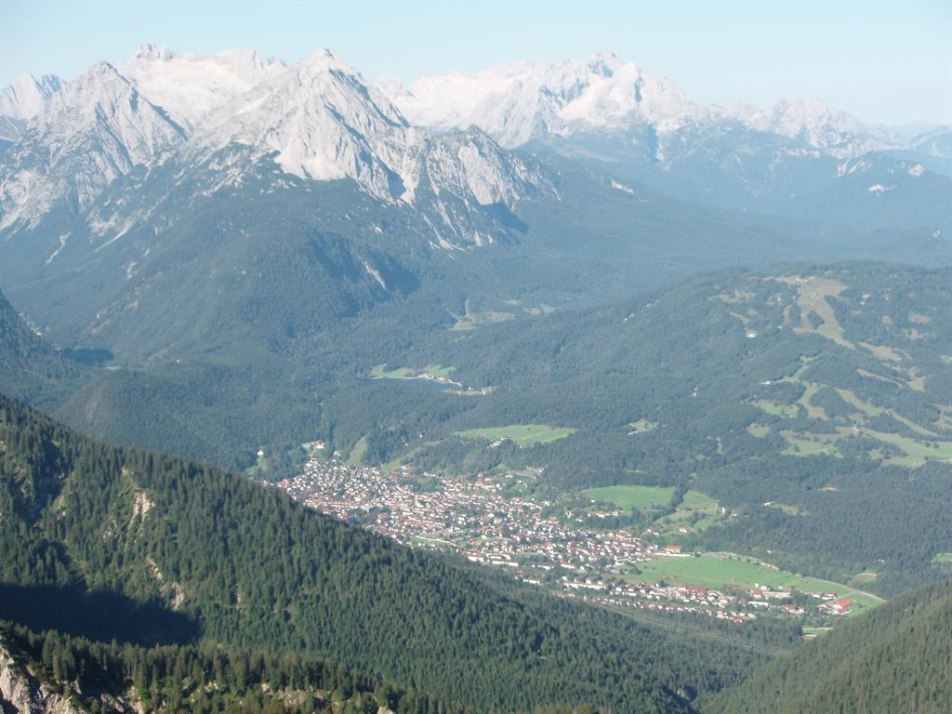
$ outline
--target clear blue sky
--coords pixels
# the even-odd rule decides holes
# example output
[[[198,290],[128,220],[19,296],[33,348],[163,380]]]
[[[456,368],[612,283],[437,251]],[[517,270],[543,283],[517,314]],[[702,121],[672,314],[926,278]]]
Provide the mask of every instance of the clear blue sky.
[[[952,2],[666,2],[482,2],[460,3],[414,2],[67,2],[0,0],[0,87],[10,83],[23,72],[54,73],[70,79],[98,58],[119,63],[133,56],[139,43],[149,41],[183,52],[211,52],[222,48],[245,47],[292,62],[317,47],[331,47],[372,81],[389,72],[406,81],[423,74],[455,70],[472,70],[510,61],[582,58],[602,49],[611,49],[650,72],[666,74],[697,100],[725,104],[740,100],[766,105],[784,97],[819,98],[870,123],[952,122]]]

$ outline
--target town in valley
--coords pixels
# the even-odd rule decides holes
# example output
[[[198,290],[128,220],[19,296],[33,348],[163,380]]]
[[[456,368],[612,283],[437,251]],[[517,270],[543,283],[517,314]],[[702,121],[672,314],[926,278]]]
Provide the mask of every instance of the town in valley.
[[[736,623],[754,620],[761,614],[794,617],[809,625],[827,625],[855,610],[874,604],[869,595],[832,582],[828,590],[815,586],[805,590],[757,581],[721,587],[691,581],[690,576],[652,579],[653,566],[700,558],[733,565],[777,571],[773,566],[731,553],[699,553],[670,542],[655,528],[618,527],[628,512],[610,504],[581,497],[551,500],[536,496],[532,487],[538,475],[528,472],[452,477],[416,471],[407,466],[388,468],[345,463],[335,458],[311,458],[298,476],[280,481],[276,486],[310,507],[347,522],[367,528],[411,547],[452,552],[473,562],[505,570],[519,580],[559,594],[607,607],[673,613],[696,613]],[[723,517],[732,516],[721,508]]]

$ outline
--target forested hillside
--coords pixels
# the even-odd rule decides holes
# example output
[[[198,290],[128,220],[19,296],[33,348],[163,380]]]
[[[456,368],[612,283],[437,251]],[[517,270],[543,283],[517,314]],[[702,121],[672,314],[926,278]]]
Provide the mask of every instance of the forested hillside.
[[[798,714],[802,712],[839,712],[843,714],[913,712],[924,714],[945,714],[952,698],[952,581],[946,581],[901,597],[837,629],[770,664],[741,685],[713,699],[702,708],[712,714]]]
[[[419,692],[407,692],[392,682],[381,682],[323,658],[302,654],[255,650],[211,644],[173,644],[145,646],[122,642],[101,642],[51,629],[38,634],[20,625],[0,621],[0,668],[5,681],[15,686],[0,690],[0,707],[34,707],[57,696],[69,700],[73,706],[92,713],[147,711],[162,712],[306,713],[318,711],[355,713],[376,711],[384,706],[396,712],[461,712],[461,707],[448,705]],[[32,702],[24,702],[24,690],[32,690]]]
[[[859,574],[876,578],[867,587],[887,596],[942,575],[934,556],[952,551],[946,484],[952,456],[950,271],[862,263],[831,267],[788,265],[769,271],[722,271],[588,310],[555,309],[543,302],[513,300],[492,307],[463,299],[465,282],[440,319],[426,290],[332,325],[318,337],[300,336],[278,350],[241,355],[232,348],[146,370],[97,369],[59,407],[56,415],[102,438],[171,449],[215,463],[236,464],[261,476],[289,474],[306,455],[300,444],[320,439],[345,456],[368,463],[408,462],[420,468],[458,473],[527,468],[542,469],[539,487],[557,493],[615,484],[675,486],[679,495],[693,489],[709,495],[733,515],[700,532],[680,535],[683,544],[750,553],[788,568],[845,582]],[[539,423],[564,430],[562,438],[541,443],[469,438],[467,432]],[[45,362],[37,358],[19,369],[39,369]]]
[[[0,393],[48,406],[57,404],[81,383],[82,372],[81,368],[49,345],[26,324],[0,292]]]
[[[514,589],[508,579],[454,566],[437,557],[420,554],[302,508],[277,491],[217,471],[153,453],[107,447],[80,436],[5,398],[0,404],[0,441],[2,445],[0,515],[7,525],[0,534],[0,579],[5,589],[0,617],[37,629],[53,628],[104,641],[115,639],[149,645],[200,642],[327,657],[379,680],[386,678],[472,710],[530,708],[547,703],[605,705],[616,711],[689,711],[692,693],[717,690],[747,675],[758,659],[730,646],[672,636],[612,614]]]
[[[952,551],[947,483],[952,462],[952,341],[952,276],[949,271],[860,264],[834,267],[792,266],[754,273],[731,271],[696,278],[610,306],[576,313],[564,312],[433,336],[379,369],[395,395],[402,386],[405,411],[389,410],[388,391],[380,390],[378,426],[369,432],[366,455],[381,462],[402,455],[425,469],[470,470],[543,467],[542,482],[557,492],[611,484],[663,485],[706,492],[735,515],[684,540],[716,550],[744,550],[789,567],[845,581],[862,571],[878,573],[874,587],[888,594],[942,574],[933,564],[935,554]],[[562,438],[534,444],[466,438],[469,429],[541,423],[568,430]],[[437,385],[419,376],[438,369],[471,392],[460,397],[458,387]],[[441,403],[440,420],[417,417],[414,396],[431,411]],[[338,422],[332,435],[340,437],[348,424]]]

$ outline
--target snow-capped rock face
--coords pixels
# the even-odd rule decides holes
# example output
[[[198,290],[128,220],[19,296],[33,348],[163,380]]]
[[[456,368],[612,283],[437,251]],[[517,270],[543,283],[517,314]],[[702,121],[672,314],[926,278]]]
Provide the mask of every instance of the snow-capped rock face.
[[[269,190],[284,190],[308,181],[352,180],[361,190],[389,204],[412,207],[432,229],[431,243],[445,247],[494,242],[491,216],[476,217],[480,206],[513,203],[546,182],[478,129],[434,137],[430,131],[411,127],[398,109],[377,89],[367,85],[359,73],[326,49],[313,53],[292,66],[262,61],[252,52],[224,52],[213,55],[182,55],[146,44],[122,72],[102,61],[56,93],[42,112],[30,121],[20,139],[0,156],[0,229],[31,226],[57,206],[80,218],[93,245],[113,243],[145,219],[168,228],[175,216],[161,208],[164,198],[176,185],[190,186],[196,197],[241,190],[246,181],[260,187],[262,176],[273,176]],[[139,165],[149,170],[117,194],[108,194],[107,187]],[[52,261],[64,251],[63,237],[46,258]],[[153,171],[169,158],[168,171]]]
[[[44,75],[37,78],[30,74],[24,74],[13,84],[0,90],[0,116],[26,121],[41,113],[52,96],[62,88],[63,84],[59,77],[51,75]]]
[[[91,202],[105,186],[137,165],[153,163],[185,138],[184,131],[160,109],[152,104],[109,63],[99,62],[54,95],[43,112],[26,125],[22,139],[3,156],[0,162],[0,229],[22,219],[30,220],[40,216],[56,202],[65,199],[73,209],[81,210]]]
[[[412,83],[407,91],[391,83],[384,84],[393,99],[412,123],[443,129],[476,125],[488,132],[504,146],[516,147],[531,139],[580,131],[615,129],[641,122],[649,123],[663,130],[675,129],[685,122],[705,116],[707,110],[695,104],[672,82],[665,77],[645,74],[637,65],[622,62],[615,53],[600,53],[586,61],[567,61],[551,64],[516,63],[471,74],[456,73],[422,78]]]
[[[119,66],[118,70],[135,84],[139,91],[153,103],[163,108],[173,120],[188,131],[194,130],[206,115],[248,91],[258,83],[271,79],[289,70],[284,63],[274,59],[264,60],[254,50],[228,50],[209,55],[179,53],[150,44],[143,44],[133,60]]]
[[[511,159],[484,133],[474,128],[467,131],[444,135],[431,141],[421,158],[420,170],[426,175],[429,184],[437,195],[447,192],[458,196],[472,196],[479,205],[503,204],[510,205],[524,197],[528,185],[535,184],[543,180],[522,163]]]
[[[0,90],[0,142],[14,143],[22,134],[26,122],[41,113],[52,96],[62,88],[62,82],[58,77],[51,75],[44,75],[38,78],[30,74],[24,74],[13,84]]]
[[[778,134],[817,148],[834,157],[843,158],[858,156],[869,151],[895,147],[885,136],[875,133],[866,127],[856,118],[844,112],[837,112],[818,99],[808,101],[800,100],[781,101],[769,109],[761,109],[751,105],[735,105],[726,110],[726,115],[736,119],[753,129]]]
[[[686,126],[736,121],[753,130],[777,134],[837,158],[847,158],[871,151],[898,147],[884,133],[871,130],[849,114],[837,112],[819,100],[785,100],[768,109],[742,104],[727,108],[697,105],[675,83],[663,76],[644,73],[637,65],[623,62],[616,54],[604,51],[585,61],[567,61],[549,64],[516,63],[469,74],[455,73],[422,77],[406,88],[388,78],[379,85],[413,124],[442,129],[478,125],[506,147],[516,147],[530,140],[606,131],[628,131],[640,125],[649,126],[662,141]]]
[[[310,180],[352,179],[367,192],[385,201],[415,202],[417,188],[424,173],[434,191],[449,190],[484,205],[514,198],[520,191],[512,181],[520,181],[520,162],[505,155],[484,133],[474,131],[446,141],[430,141],[429,132],[411,127],[399,110],[375,87],[367,85],[359,73],[328,50],[321,50],[303,59],[289,71],[243,95],[238,102],[227,105],[212,115],[190,143],[189,151],[207,154],[237,143],[249,147],[254,157],[271,156],[286,173]]]
[[[216,151],[234,143],[250,147],[255,158],[273,154],[276,162],[287,173],[311,180],[331,180],[351,178],[377,197],[392,200],[402,198],[406,191],[400,180],[403,159],[415,142],[413,132],[397,109],[376,90],[366,86],[358,73],[326,49],[310,55],[273,81],[261,85],[212,114],[192,142],[194,151]]]

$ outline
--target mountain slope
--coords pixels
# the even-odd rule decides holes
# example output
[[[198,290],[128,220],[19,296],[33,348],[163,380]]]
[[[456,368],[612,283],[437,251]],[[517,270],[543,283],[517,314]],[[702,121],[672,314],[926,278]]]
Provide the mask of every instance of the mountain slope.
[[[597,132],[627,131],[638,125],[649,127],[655,139],[673,134],[686,127],[735,120],[749,129],[785,136],[839,159],[897,146],[844,112],[835,112],[818,99],[783,101],[768,109],[740,104],[725,109],[716,105],[704,106],[694,102],[667,77],[645,73],[641,68],[611,52],[601,52],[583,61],[563,61],[549,64],[521,62],[467,74],[457,73],[420,77],[407,88],[386,79],[381,85],[412,123],[443,129],[476,125],[487,131],[506,147],[517,147],[529,141]]]
[[[517,147],[534,138],[570,133],[574,130],[609,129],[636,122],[648,123],[660,127],[675,127],[686,121],[705,115],[705,110],[691,102],[683,92],[665,77],[644,74],[636,65],[623,63],[615,54],[605,52],[583,62],[566,61],[549,65],[522,63],[494,68],[468,75],[459,73],[419,78],[406,90],[389,86],[398,105],[413,123],[440,128],[480,126],[507,147]]]
[[[176,52],[146,42],[131,60],[118,66],[118,71],[130,80],[144,96],[167,112],[174,121],[191,134],[208,114],[244,94],[259,83],[276,78],[287,70],[286,65],[278,60],[264,60],[253,50],[226,50],[215,54],[203,55]]]
[[[843,112],[836,112],[820,101],[788,100],[766,109],[741,104],[727,108],[697,104],[666,77],[652,75],[610,53],[600,53],[587,60],[545,64],[517,63],[469,74],[457,73],[419,78],[408,89],[388,81],[381,85],[412,123],[439,128],[479,126],[508,148],[544,145],[578,161],[594,162],[624,182],[639,181],[678,197],[741,210],[814,219],[868,229],[887,226],[950,230],[946,199],[952,187],[940,164],[920,151],[909,151],[916,142],[899,142]],[[919,185],[899,187],[895,181],[870,180],[861,187],[842,179],[841,162],[864,158],[893,174],[913,169],[928,176]],[[898,191],[887,201],[877,201],[877,185]],[[908,164],[893,163],[883,152],[895,153]]]
[[[81,382],[82,369],[51,347],[27,325],[0,292],[0,393],[46,406],[58,403]]]
[[[35,221],[59,204],[72,213],[87,207],[105,186],[137,165],[158,160],[163,153],[185,138],[184,131],[159,108],[152,104],[109,63],[99,62],[54,94],[41,114],[28,124],[18,142],[0,158],[0,229],[10,227],[22,221]]]
[[[373,453],[383,462],[404,453],[424,469],[544,468],[544,482],[559,492],[616,484],[667,485],[700,490],[739,515],[715,527],[685,535],[685,540],[716,550],[743,550],[768,560],[784,558],[793,569],[845,580],[865,570],[880,574],[874,586],[889,595],[916,581],[936,578],[931,558],[952,548],[947,482],[952,455],[952,384],[949,380],[950,269],[928,270],[879,265],[848,265],[826,268],[801,265],[764,272],[729,271],[690,279],[607,307],[485,324],[463,331],[434,334],[409,350],[382,357],[389,370],[404,367],[417,374],[436,364],[452,370],[452,379],[483,394],[466,398],[443,390],[438,420],[407,408],[385,412],[381,397],[374,426],[363,423]],[[546,424],[578,430],[564,439],[531,448],[466,440],[458,432],[511,424]],[[429,395],[434,388],[421,381],[403,381],[404,389]],[[648,433],[631,433],[638,422],[655,425]],[[788,512],[770,506],[786,503]]]
[[[33,118],[41,113],[53,95],[63,87],[62,79],[52,75],[44,75],[37,78],[30,74],[24,74],[14,84],[0,90],[0,116],[24,121]]]
[[[952,699],[952,681],[948,676],[952,663],[952,582],[946,581],[901,597],[845,625],[766,666],[742,685],[710,701],[702,710],[714,714],[743,713],[748,714],[835,711],[843,714],[912,711],[928,714],[942,714]]]
[[[743,673],[752,660],[720,645],[684,642],[610,614],[539,597],[470,569],[455,569],[442,560],[414,552],[304,509],[277,491],[161,455],[99,446],[6,399],[0,401],[0,441],[3,445],[0,514],[8,526],[0,534],[0,580],[21,587],[53,586],[56,592],[112,594],[131,611],[124,617],[116,607],[112,623],[169,635],[199,631],[202,640],[282,651],[319,653],[372,674],[390,677],[476,710],[528,708],[551,702],[602,704],[619,711],[689,711],[689,704],[673,693],[678,688],[705,690],[721,687]],[[1,617],[27,620],[57,616],[47,597],[0,599]],[[156,630],[155,619],[169,623]]]

